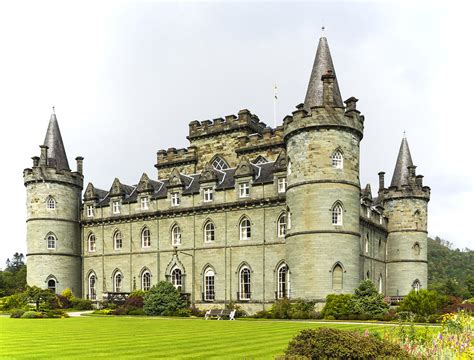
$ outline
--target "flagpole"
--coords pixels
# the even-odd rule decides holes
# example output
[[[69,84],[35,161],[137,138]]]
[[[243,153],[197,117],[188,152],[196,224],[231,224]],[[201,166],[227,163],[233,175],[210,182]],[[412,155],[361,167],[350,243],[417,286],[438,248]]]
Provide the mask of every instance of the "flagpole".
[[[275,83],[274,88],[274,100],[273,123],[275,129],[277,125],[276,122],[276,113],[277,97],[278,99],[277,92],[277,86]]]

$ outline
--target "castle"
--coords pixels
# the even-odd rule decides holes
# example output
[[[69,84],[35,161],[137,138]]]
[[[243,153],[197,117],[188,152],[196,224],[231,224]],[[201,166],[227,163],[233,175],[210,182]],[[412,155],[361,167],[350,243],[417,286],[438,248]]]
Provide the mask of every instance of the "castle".
[[[385,187],[383,171],[379,173],[378,195],[373,197],[370,185],[362,189],[359,180],[360,143],[363,137],[364,117],[356,107],[357,99],[352,97],[343,102],[326,38],[322,37],[319,42],[304,102],[276,128],[270,128],[248,110],[209,121],[192,121],[189,125],[189,148],[158,150],[156,166],[159,175],[153,179],[144,173],[136,186],[123,185],[116,177],[109,190],[101,190],[88,183],[82,199],[83,179],[83,157],[76,157],[76,172],[70,169],[55,113],[51,117],[40,157],[33,157],[33,167],[23,170],[27,195],[27,283],[58,292],[69,287],[76,296],[97,300],[116,295],[124,295],[136,289],[147,290],[161,280],[168,280],[195,304],[202,307],[234,301],[252,313],[280,298],[322,300],[330,293],[352,293],[362,279],[371,279],[385,296],[404,296],[412,290],[427,286],[427,206],[431,189],[423,184],[423,176],[416,174],[407,141],[403,138],[390,187]]]

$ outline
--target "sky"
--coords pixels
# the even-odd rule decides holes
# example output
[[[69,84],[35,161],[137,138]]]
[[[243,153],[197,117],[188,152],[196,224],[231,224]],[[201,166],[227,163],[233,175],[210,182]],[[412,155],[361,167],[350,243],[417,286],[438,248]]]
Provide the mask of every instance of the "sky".
[[[470,107],[474,78],[471,15],[474,5],[454,2],[437,3],[287,2],[158,2],[149,1],[39,2],[9,2],[0,3],[0,99],[2,140],[0,185],[3,203],[0,207],[0,268],[15,251],[26,253],[26,195],[22,177],[23,169],[32,166],[31,157],[39,155],[39,145],[43,142],[51,111],[55,107],[71,168],[75,169],[75,156],[84,156],[85,186],[90,180],[96,187],[108,190],[116,176],[125,184],[136,184],[143,172],[156,179],[156,152],[161,149],[187,147],[188,122],[222,117],[247,108],[270,126],[273,122],[273,86],[278,85],[277,124],[303,101],[322,25],[329,43],[343,99],[354,96],[359,99],[358,108],[365,116],[365,133],[361,145],[361,186],[371,182],[373,191],[377,192],[379,171],[386,171],[386,184],[390,181],[404,130],[418,171],[433,191],[429,205],[429,234],[448,240],[458,248],[474,247],[469,221],[474,200],[474,168],[472,164],[473,118]]]

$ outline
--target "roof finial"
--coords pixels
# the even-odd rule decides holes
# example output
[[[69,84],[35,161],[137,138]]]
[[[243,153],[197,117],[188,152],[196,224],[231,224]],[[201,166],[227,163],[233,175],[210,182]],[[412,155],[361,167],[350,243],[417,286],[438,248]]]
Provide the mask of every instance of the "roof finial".
[[[325,26],[322,26],[321,29],[323,35],[325,31]]]
[[[55,106],[52,106],[52,110],[54,115],[55,115]]]
[[[407,139],[406,138],[406,131],[403,131],[403,138]]]

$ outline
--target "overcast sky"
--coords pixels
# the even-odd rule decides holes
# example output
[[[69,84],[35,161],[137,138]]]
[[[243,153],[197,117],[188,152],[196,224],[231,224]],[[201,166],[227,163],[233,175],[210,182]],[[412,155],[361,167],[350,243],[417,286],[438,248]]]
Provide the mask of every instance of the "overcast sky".
[[[343,99],[354,96],[360,99],[358,107],[366,117],[364,138],[361,145],[361,183],[372,183],[372,191],[377,191],[377,172],[384,170],[390,182],[402,136],[405,130],[414,162],[432,192],[429,208],[429,233],[451,241],[460,248],[473,247],[471,221],[474,199],[473,128],[472,104],[474,76],[474,63],[471,19],[472,9],[449,1],[444,5],[401,5],[381,3],[217,3],[99,2],[11,2],[0,3],[0,96],[2,139],[0,187],[2,191],[0,254],[0,268],[15,251],[26,253],[25,194],[22,177],[23,168],[31,167],[31,157],[39,154],[39,145],[43,142],[52,106],[55,107],[71,167],[75,169],[75,156],[85,156],[85,186],[90,180],[98,188],[109,189],[115,176],[127,184],[136,184],[144,171],[155,179],[156,150],[185,147],[189,121],[218,118],[248,108],[268,124],[273,123],[273,83],[279,84],[278,124],[303,101],[322,25],[328,39]]]

